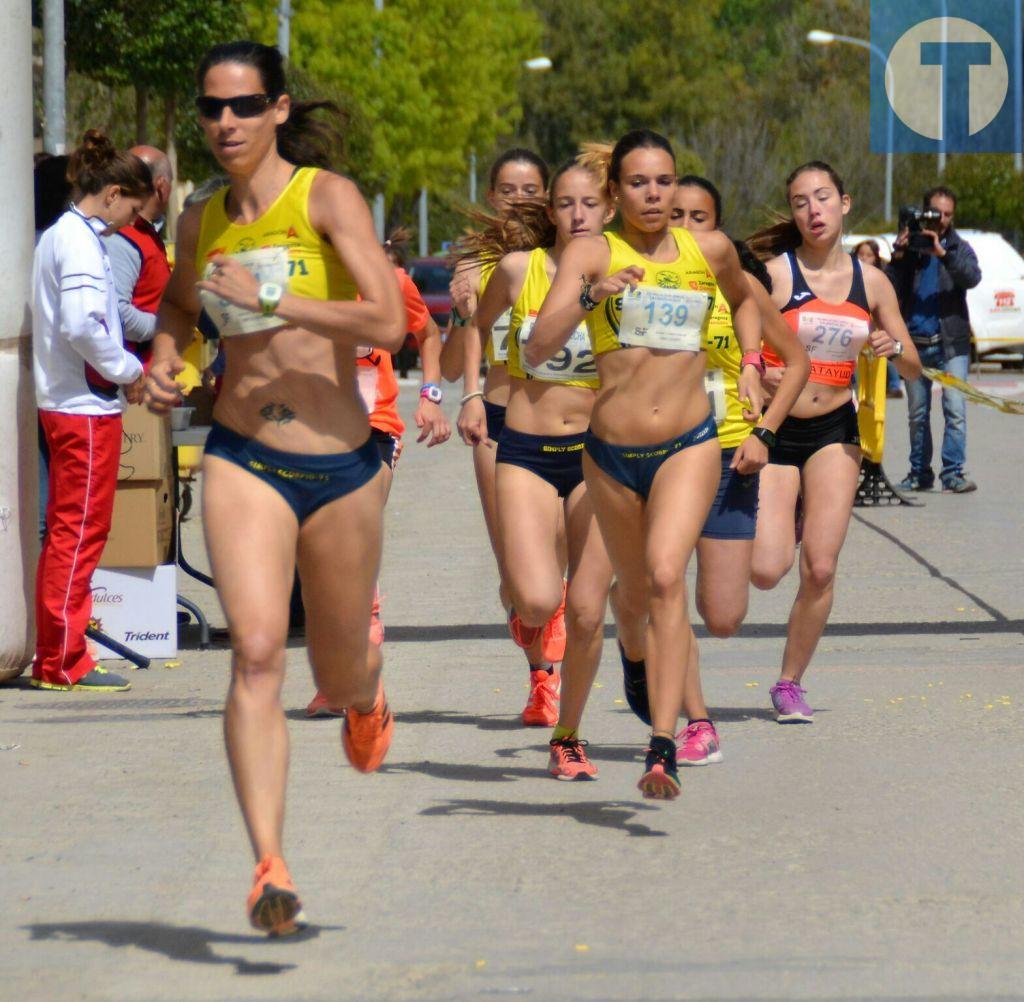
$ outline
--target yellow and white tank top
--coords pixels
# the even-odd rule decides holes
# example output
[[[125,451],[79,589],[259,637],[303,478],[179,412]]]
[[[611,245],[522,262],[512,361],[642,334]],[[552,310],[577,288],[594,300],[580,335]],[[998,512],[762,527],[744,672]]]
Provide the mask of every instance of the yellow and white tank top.
[[[505,310],[492,325],[491,334],[485,347],[485,355],[490,366],[507,364],[509,341],[511,310]],[[498,265],[496,260],[482,265],[478,300],[483,294],[489,280]]]
[[[595,355],[627,347],[640,346],[659,349],[697,351],[703,349],[716,287],[715,278],[694,238],[687,229],[674,227],[670,230],[675,240],[679,255],[674,262],[655,262],[644,257],[627,243],[620,234],[609,231],[604,234],[611,253],[608,275],[635,264],[644,270],[644,279],[635,292],[628,289],[622,294],[608,298],[586,317]]]
[[[536,367],[530,365],[523,356],[522,347],[528,340],[541,307],[551,287],[551,281],[547,273],[548,252],[542,247],[530,252],[527,269],[522,289],[511,311],[508,363],[509,375],[523,379],[533,379],[565,385],[596,388],[600,385],[588,330],[582,322],[573,332],[566,344],[555,356]]]
[[[357,293],[355,284],[330,243],[313,228],[308,213],[309,192],[319,169],[306,167],[296,169],[288,183],[273,204],[260,218],[249,224],[231,222],[224,207],[229,188],[224,188],[213,195],[204,207],[196,250],[196,271],[201,276],[207,275],[214,256],[229,255],[240,261],[262,282],[275,282],[296,296],[327,301],[355,300]],[[282,326],[284,321],[237,307],[208,292],[200,291],[203,305],[217,326],[222,337],[262,332]]]
[[[707,369],[705,375],[705,384],[712,413],[717,423],[719,440],[723,450],[738,447],[748,436],[753,425],[744,420],[738,392],[738,382],[741,366],[742,352],[734,331],[731,309],[721,290],[716,290],[705,340],[705,348],[707,355]]]

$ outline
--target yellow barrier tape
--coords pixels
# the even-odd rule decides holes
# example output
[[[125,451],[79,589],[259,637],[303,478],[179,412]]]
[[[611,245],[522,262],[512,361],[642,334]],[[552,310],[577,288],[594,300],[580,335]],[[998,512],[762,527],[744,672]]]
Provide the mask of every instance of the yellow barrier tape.
[[[987,393],[968,383],[946,372],[932,368],[926,367],[922,370],[924,376],[943,385],[959,390],[969,401],[994,408],[1005,413],[1024,415],[1024,400],[1014,400]]]

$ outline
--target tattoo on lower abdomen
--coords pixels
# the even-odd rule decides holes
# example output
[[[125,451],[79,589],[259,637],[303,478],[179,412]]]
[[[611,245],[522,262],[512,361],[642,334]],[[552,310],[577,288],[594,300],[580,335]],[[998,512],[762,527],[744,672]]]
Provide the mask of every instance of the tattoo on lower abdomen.
[[[268,403],[259,412],[264,419],[271,421],[280,426],[289,423],[296,417],[296,413],[285,404],[273,403]]]

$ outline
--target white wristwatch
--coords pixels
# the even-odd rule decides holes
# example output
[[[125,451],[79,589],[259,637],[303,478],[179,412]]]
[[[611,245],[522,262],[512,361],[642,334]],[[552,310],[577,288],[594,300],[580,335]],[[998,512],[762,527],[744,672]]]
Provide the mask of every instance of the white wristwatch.
[[[891,357],[896,358],[902,357],[904,353],[904,345],[900,340],[894,339],[894,344],[893,353]]]
[[[260,285],[258,293],[258,299],[261,310],[264,316],[272,316],[278,307],[285,291],[284,287],[278,283],[266,282]]]

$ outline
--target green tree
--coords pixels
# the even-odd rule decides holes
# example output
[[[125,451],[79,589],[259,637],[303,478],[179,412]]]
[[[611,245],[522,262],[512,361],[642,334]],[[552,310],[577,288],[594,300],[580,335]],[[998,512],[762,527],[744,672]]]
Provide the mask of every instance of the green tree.
[[[387,196],[410,195],[423,185],[439,192],[464,177],[470,149],[488,149],[498,136],[510,132],[520,116],[519,87],[522,60],[534,54],[540,31],[536,16],[516,0],[479,0],[470,6],[458,0],[388,0],[380,14],[365,0],[299,0],[291,25],[291,63],[330,91],[342,94],[365,127],[351,153],[351,169],[367,190],[382,190]],[[264,42],[274,41],[274,25],[265,4],[250,3],[251,24]]]
[[[194,93],[196,62],[210,45],[239,36],[245,22],[245,10],[240,0],[179,0],[152,8],[131,0],[65,0],[67,55],[69,67],[108,86],[133,86],[136,96],[136,142],[149,140],[149,97],[154,96],[161,100],[163,141],[173,161],[176,157],[179,104]]]

